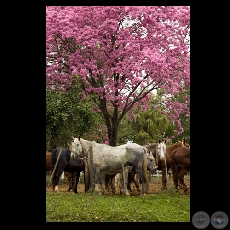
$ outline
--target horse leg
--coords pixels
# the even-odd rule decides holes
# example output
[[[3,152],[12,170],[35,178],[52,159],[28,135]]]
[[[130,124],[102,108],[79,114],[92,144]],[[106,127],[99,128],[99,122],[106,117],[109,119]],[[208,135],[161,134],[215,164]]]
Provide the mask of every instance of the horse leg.
[[[188,194],[188,188],[186,184],[184,182],[184,175],[189,171],[185,169],[181,169],[179,173],[178,178],[183,187],[184,193],[187,194]]]
[[[109,192],[110,191],[111,177],[107,174],[105,174],[105,189]]]
[[[76,193],[78,193],[77,188],[80,176],[80,171],[77,171],[76,174],[76,179],[74,189],[74,193],[78,194]]]
[[[59,166],[58,170],[57,170],[55,175],[54,176],[54,183],[55,189],[53,190],[57,192],[58,191],[59,191],[58,185],[59,181],[60,178],[64,170],[65,169],[61,167],[61,169]]]
[[[128,172],[126,172],[125,169],[123,173],[121,173],[120,178],[120,194],[125,195],[130,195],[127,188],[128,176]]]
[[[147,191],[146,178],[145,180],[144,174],[142,170],[143,169],[135,169],[140,178],[141,184],[142,184],[141,195],[146,195]]]
[[[106,195],[105,194],[105,175],[107,175],[103,172],[100,173],[101,177],[100,175],[101,181],[101,193],[98,194]]]
[[[124,168],[122,175],[123,173],[123,182],[122,182],[124,190],[124,194],[126,195],[130,195],[127,188],[128,178],[128,174],[130,169],[129,165],[128,167]]]
[[[162,170],[162,185],[161,189],[164,190],[168,189],[166,187],[167,178],[166,177],[166,169],[165,166]]]
[[[69,182],[69,187],[67,191],[70,192],[74,187],[74,173],[67,173],[65,174]]]
[[[172,166],[172,170],[173,180],[176,190],[178,187],[178,167],[179,166],[175,165],[175,163],[173,159]]]
[[[120,194],[123,194],[124,196],[124,178],[122,174],[120,176]]]
[[[116,192],[116,188],[114,184],[114,179],[116,174],[112,175],[105,174],[105,189],[107,190],[108,194],[112,188],[112,193],[115,194]]]
[[[95,168],[95,191],[100,195],[102,195],[101,188],[101,175],[100,170],[97,166],[97,168]]]
[[[135,176],[137,176],[139,175],[135,173],[134,178],[133,176],[132,180],[138,192],[140,192],[141,191],[138,181],[137,182],[138,178],[136,181]],[[141,181],[140,179],[140,182],[142,185]]]
[[[120,186],[120,173],[117,173],[114,178],[115,190],[116,191],[120,191],[121,193]]]
[[[172,170],[168,169],[168,175],[171,180],[172,174],[171,176],[171,171]]]
[[[178,176],[178,187],[183,189],[183,185],[180,180],[179,177],[179,175],[181,171],[181,167],[179,166],[177,166],[177,168],[178,172],[177,170]]]
[[[132,183],[133,171],[130,171],[128,174],[128,178],[127,189],[130,191],[132,191],[131,184]]]
[[[112,194],[115,194],[116,192],[115,178],[116,174],[115,174],[111,176],[111,184]]]
[[[151,176],[151,171],[148,171],[148,177],[150,183],[152,179]]]

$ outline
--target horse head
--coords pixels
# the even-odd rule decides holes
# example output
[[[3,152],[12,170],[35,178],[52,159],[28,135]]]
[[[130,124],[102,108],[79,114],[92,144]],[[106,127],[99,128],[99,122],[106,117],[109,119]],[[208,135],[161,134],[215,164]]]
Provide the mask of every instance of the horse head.
[[[155,159],[151,153],[149,154],[148,152],[147,157],[147,170],[150,171],[155,171],[158,167],[156,164],[156,163]]]
[[[79,136],[78,138],[74,138],[73,146],[74,144],[75,148],[78,148],[78,156],[80,153],[81,157],[87,156],[85,157],[89,157],[90,150],[90,146],[95,146],[96,142],[94,141],[89,141],[84,139]]]
[[[179,141],[174,145],[177,145],[177,148],[182,147],[186,146],[185,145],[183,141]]]
[[[166,150],[166,140],[164,141],[159,140],[158,143],[157,149],[156,150],[156,154],[159,155],[161,160],[163,160],[165,158]]]
[[[188,147],[190,146],[186,141],[184,137],[181,141],[182,145],[183,148],[185,146]]]
[[[74,140],[69,147],[69,148],[71,152],[71,156],[75,157],[74,158],[80,155],[82,152],[83,151],[82,146],[80,142],[79,138],[74,138]]]

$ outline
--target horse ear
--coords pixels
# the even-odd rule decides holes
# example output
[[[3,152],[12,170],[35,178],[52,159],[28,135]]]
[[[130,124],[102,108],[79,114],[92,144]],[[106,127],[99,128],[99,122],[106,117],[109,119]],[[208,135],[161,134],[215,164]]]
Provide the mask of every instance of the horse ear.
[[[161,143],[161,140],[159,140],[158,143]]]
[[[80,134],[78,137],[78,138],[80,142]]]

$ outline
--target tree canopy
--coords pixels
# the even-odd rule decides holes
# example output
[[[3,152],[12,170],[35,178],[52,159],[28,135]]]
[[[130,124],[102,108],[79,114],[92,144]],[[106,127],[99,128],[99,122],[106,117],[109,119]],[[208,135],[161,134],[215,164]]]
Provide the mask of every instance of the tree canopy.
[[[174,95],[184,91],[185,86],[190,86],[190,60],[189,47],[190,19],[190,6],[68,6],[64,7],[58,6],[46,6],[46,78],[47,88],[55,86],[63,90],[69,87],[71,76],[77,76],[85,96],[90,95],[95,104],[95,110],[101,114],[106,125],[109,144],[116,146],[118,128],[123,117],[129,112],[132,117],[132,109],[139,107],[144,110],[147,108],[147,102],[150,97],[150,93],[155,89],[162,89],[162,99],[161,103],[164,107],[163,113],[171,112],[171,119],[178,127],[178,134],[183,133],[179,118],[181,113],[186,113],[189,117],[189,98],[184,98],[183,103],[173,100]]]

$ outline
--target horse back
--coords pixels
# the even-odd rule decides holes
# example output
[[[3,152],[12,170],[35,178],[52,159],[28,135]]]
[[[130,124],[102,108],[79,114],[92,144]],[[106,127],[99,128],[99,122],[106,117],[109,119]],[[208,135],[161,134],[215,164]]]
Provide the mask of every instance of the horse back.
[[[172,160],[173,160],[179,165],[190,166],[190,148],[189,148],[185,146],[186,147],[180,147],[173,151],[172,154]]]
[[[51,161],[52,167],[54,167],[57,161],[57,160],[59,156],[58,164],[57,162],[58,166],[66,166],[68,164],[70,157],[71,153],[70,150],[64,147],[59,147],[54,149],[53,149],[51,153]],[[59,155],[60,153],[60,157]]]
[[[67,165],[66,166],[65,171],[70,172],[81,172],[83,171],[84,173],[85,169],[85,161],[82,159],[78,157],[76,158],[70,158]]]

